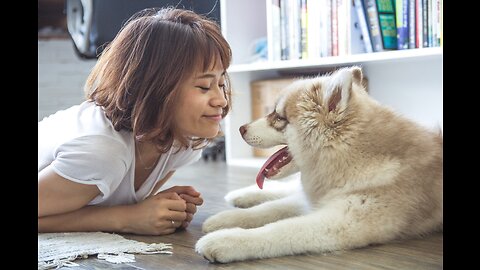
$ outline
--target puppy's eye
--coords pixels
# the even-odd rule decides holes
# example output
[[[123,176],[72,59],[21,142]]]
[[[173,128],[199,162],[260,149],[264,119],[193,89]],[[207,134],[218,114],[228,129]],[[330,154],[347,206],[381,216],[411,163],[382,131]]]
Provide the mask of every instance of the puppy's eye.
[[[283,117],[277,114],[275,120],[278,121],[286,121],[286,118]]]

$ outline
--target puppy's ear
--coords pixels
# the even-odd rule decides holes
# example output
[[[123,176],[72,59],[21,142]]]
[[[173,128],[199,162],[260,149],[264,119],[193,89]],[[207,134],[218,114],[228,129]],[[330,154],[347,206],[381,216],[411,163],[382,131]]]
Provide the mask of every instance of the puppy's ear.
[[[328,108],[329,112],[335,110],[340,111],[344,110],[347,106],[348,102],[350,98],[350,94],[352,90],[352,82],[361,82],[362,76],[361,70],[357,66],[352,68],[344,68],[337,71],[330,76],[329,82],[329,86],[325,92],[324,99]]]
[[[353,82],[359,85],[363,85],[363,73],[361,68],[357,66],[354,66],[350,68],[351,72],[352,72],[352,76]]]

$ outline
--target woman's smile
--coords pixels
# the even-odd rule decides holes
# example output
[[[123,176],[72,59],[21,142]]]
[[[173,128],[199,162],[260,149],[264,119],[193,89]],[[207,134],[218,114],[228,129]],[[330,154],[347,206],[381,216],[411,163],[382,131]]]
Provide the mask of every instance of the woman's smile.
[[[217,122],[217,123],[221,121],[222,119],[222,115],[220,114],[216,114],[212,115],[204,115],[203,117],[209,120]]]

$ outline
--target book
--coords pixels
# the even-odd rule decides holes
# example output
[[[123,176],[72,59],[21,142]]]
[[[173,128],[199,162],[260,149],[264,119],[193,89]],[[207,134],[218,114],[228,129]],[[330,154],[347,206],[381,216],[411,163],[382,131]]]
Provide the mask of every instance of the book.
[[[308,44],[307,46],[308,58],[311,59],[319,58],[321,55],[320,51],[321,35],[321,12],[323,8],[320,4],[320,0],[308,0],[307,5],[307,34]]]
[[[443,0],[440,0],[439,6],[440,4],[439,11],[439,21],[440,19],[439,26],[439,32],[440,30],[439,37],[439,46],[442,47],[443,47]]]
[[[330,57],[331,56],[338,56],[338,48],[339,50],[338,43],[338,1],[340,0],[332,0],[331,3],[331,34],[332,38],[331,45],[332,48]]]
[[[359,28],[360,26],[361,34],[361,38],[364,44],[365,50],[366,53],[370,53],[374,51],[372,45],[368,28],[367,21],[365,14],[365,11],[362,0],[354,0],[354,7],[357,17],[356,16]]]
[[[395,9],[394,0],[376,0],[378,17],[383,47],[386,50],[396,50],[398,45],[397,42],[397,34],[395,14]]]
[[[416,47],[416,28],[415,21],[416,23],[415,1],[417,0],[408,0],[408,22],[409,42],[409,49],[417,48]]]
[[[435,0],[428,0],[428,47],[433,47],[433,20],[433,1]]]
[[[421,0],[422,2],[422,36],[423,46],[421,47],[430,47],[429,38],[429,17],[428,13],[429,14],[428,10],[429,10],[428,0]]]
[[[337,15],[337,44],[338,48],[337,55],[342,56],[349,55],[350,53],[349,49],[350,45],[351,15],[350,11],[351,7],[351,0],[337,0],[337,9],[336,7]]]
[[[281,38],[280,42],[281,46],[281,60],[289,60],[290,58],[289,34],[288,19],[287,17],[289,13],[288,10],[288,1],[286,0],[280,0],[280,28]]]
[[[368,27],[370,35],[373,51],[376,52],[384,51],[382,37],[380,29],[380,25],[378,15],[376,0],[362,0],[365,8],[367,20]]]
[[[332,7],[332,0],[320,0],[320,8],[321,6],[320,15],[320,53],[321,57],[327,57],[333,55],[333,44],[334,42],[333,38],[335,34],[336,38],[336,32],[334,35],[334,26],[332,12],[333,14]]]
[[[397,36],[397,49],[400,50],[407,49],[409,48],[408,21],[408,0],[396,0],[396,7],[395,14],[396,18]]]
[[[301,53],[300,42],[301,38],[300,33],[301,29],[300,22],[300,8],[298,0],[287,0],[288,4],[287,14],[288,28],[289,35],[287,38],[289,42],[289,50],[290,54],[288,60],[298,59],[302,58],[301,57]]]
[[[277,61],[281,59],[281,35],[280,30],[281,32],[280,21],[280,0],[270,0],[269,6],[268,4],[267,9],[267,27],[268,49],[268,61]]]
[[[422,0],[415,0],[415,2],[416,8],[415,6],[416,12],[415,10],[416,16],[416,20],[415,18],[416,24],[416,38],[415,45],[416,43],[416,48],[423,48],[423,20],[422,15],[423,17],[423,11]]]
[[[303,59],[307,59],[308,57],[308,36],[307,25],[308,21],[307,12],[307,0],[299,0],[300,8],[300,45],[299,43],[300,49],[300,58]]]

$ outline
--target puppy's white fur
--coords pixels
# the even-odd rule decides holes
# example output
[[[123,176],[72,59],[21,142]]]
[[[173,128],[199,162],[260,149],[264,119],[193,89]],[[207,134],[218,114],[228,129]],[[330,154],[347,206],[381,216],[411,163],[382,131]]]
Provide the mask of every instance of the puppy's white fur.
[[[275,189],[270,189],[268,184],[263,191],[249,187],[226,194],[226,199],[236,206],[246,208],[223,211],[206,220],[202,228],[207,234],[196,243],[196,250],[210,261],[225,262],[274,257],[312,252],[318,253],[356,248],[376,243],[384,243],[395,239],[419,236],[443,229],[443,140],[440,134],[434,133],[399,115],[372,99],[362,86],[363,75],[359,67],[340,69],[329,75],[296,81],[284,90],[279,98],[274,113],[244,126],[246,131],[242,136],[246,142],[255,147],[268,147],[280,144],[286,144],[293,159],[288,165],[279,169],[279,173],[270,178],[279,178],[301,171],[301,182],[294,189],[295,180]]]

